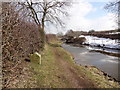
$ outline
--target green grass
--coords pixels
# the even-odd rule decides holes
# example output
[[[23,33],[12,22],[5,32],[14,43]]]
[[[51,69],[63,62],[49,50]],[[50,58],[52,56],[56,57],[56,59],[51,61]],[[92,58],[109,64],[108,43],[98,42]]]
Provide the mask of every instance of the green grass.
[[[98,88],[120,88],[120,85],[116,82],[114,80],[110,81],[109,79],[108,81],[109,77],[105,77],[101,71],[94,67],[90,67],[88,66],[87,68],[82,66],[77,67],[80,69],[83,74],[84,72],[85,77],[89,78],[92,82],[92,84],[93,82],[97,89]]]
[[[73,87],[68,79],[65,70],[64,72],[64,67],[61,67],[60,63],[59,65],[59,59],[58,60],[57,62],[56,59],[55,54],[57,53],[59,57],[58,58],[64,59],[64,61],[68,63],[69,65],[71,65],[69,66],[74,68],[77,75],[83,74],[82,75],[82,76],[95,85],[96,88],[120,88],[120,85],[116,82],[107,80],[109,79],[103,75],[101,71],[100,72],[97,68],[91,67],[87,67],[87,68],[83,66],[79,66],[75,64],[70,53],[67,52],[62,48],[58,46],[60,45],[54,44],[53,43],[48,45],[46,43],[45,48],[45,49],[42,54],[42,64],[40,65],[35,63],[31,63],[30,67],[34,74],[33,77],[36,81],[36,86],[39,88],[69,88]],[[56,49],[56,53],[54,50],[52,49]]]
[[[36,78],[37,82],[37,86],[40,87],[54,88],[52,87],[56,88],[61,87],[61,88],[63,87],[67,87],[67,83],[66,85],[67,82],[64,77],[61,78],[62,75],[63,77],[62,69],[61,71],[55,61],[55,58],[53,52],[51,48],[51,46],[46,45],[46,50],[45,50],[43,55],[42,56],[42,64],[40,65],[35,63],[31,63],[31,67],[34,71],[35,74],[34,74],[33,78]]]

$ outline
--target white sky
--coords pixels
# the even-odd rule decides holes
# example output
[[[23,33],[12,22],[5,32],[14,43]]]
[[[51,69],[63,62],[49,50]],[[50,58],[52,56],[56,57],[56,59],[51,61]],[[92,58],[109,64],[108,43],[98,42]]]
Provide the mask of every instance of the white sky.
[[[112,0],[72,0],[75,2],[72,7],[68,9],[70,16],[69,18],[63,18],[63,21],[65,21],[66,27],[64,28],[59,28],[61,27],[55,28],[55,27],[51,25],[47,25],[46,28],[46,32],[49,33],[56,33],[61,32],[65,33],[66,31],[71,29],[75,31],[88,31],[92,29],[97,30],[95,31],[102,30],[109,30],[117,28],[117,24],[116,26],[114,15],[115,16],[113,13],[107,12],[108,11],[103,9],[103,8],[105,4],[101,5],[102,6],[97,6],[98,4],[102,2],[107,3],[110,1],[114,1]],[[22,0],[0,0],[1,1],[24,1]],[[96,2],[96,4],[92,4],[91,2]],[[42,1],[40,0],[33,0],[36,1]],[[104,15],[101,15],[102,14]]]
[[[53,27],[49,25],[49,27],[45,30],[49,29],[50,30],[46,32],[49,33],[54,33],[61,32],[65,33],[66,31],[71,29],[77,31],[88,31],[92,29],[97,30],[95,31],[102,30],[108,30],[115,29],[117,25],[116,25],[115,21],[114,14],[109,12],[108,11],[103,9],[104,5],[102,5],[98,7],[97,4],[101,3],[99,2],[97,2],[96,5],[91,3],[92,2],[87,2],[90,1],[95,2],[95,0],[75,0],[76,3],[75,4],[74,3],[72,7],[68,9],[70,16],[70,17],[66,19],[67,18],[63,18],[63,20],[64,20],[66,24],[66,28],[58,28],[57,31],[55,27],[54,29]],[[89,17],[85,17],[90,15],[92,17],[87,18]],[[105,0],[98,0],[102,2],[103,1],[105,1]],[[103,15],[98,15],[102,13],[103,13]],[[91,15],[93,14],[97,14],[92,16]],[[107,3],[108,0],[106,0],[106,2]]]

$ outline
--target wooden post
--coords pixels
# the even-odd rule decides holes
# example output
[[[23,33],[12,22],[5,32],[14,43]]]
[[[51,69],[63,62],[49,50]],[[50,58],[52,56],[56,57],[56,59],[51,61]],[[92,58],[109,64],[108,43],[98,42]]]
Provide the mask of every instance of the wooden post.
[[[42,62],[41,59],[41,54],[40,54],[36,52],[35,53],[39,58],[39,62],[40,66]]]

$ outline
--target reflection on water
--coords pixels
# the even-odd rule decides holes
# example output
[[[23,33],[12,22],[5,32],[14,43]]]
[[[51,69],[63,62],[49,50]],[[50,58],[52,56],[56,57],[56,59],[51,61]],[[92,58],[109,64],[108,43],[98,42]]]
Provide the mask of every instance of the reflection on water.
[[[99,50],[112,53],[120,53],[120,50],[115,49],[111,49],[107,48],[98,47],[86,46],[87,49],[92,50]]]
[[[101,62],[105,62],[114,63],[118,64],[118,61],[112,60],[105,59],[101,60]]]
[[[116,57],[110,56],[95,52],[88,52],[90,51],[86,48],[82,47],[74,47],[69,45],[63,44],[62,47],[68,51],[73,54],[75,62],[78,64],[85,65],[93,65],[105,72],[107,73],[111,76],[115,78],[120,81],[120,79],[118,77],[120,73],[118,73],[118,66],[120,62],[120,60]]]

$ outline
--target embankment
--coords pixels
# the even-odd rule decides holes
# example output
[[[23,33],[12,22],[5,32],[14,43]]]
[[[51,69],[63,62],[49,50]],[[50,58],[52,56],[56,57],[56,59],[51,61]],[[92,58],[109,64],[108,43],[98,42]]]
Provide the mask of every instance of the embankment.
[[[48,42],[50,43],[45,45],[47,46],[46,47],[42,55],[42,65],[34,64],[36,63],[31,63],[31,68],[35,74],[34,74],[33,78],[35,78],[37,87],[44,88],[119,88],[120,86],[115,80],[103,74],[106,74],[104,73],[98,69],[94,67],[83,66],[79,66],[75,64],[73,58],[70,53],[66,51],[62,48],[59,46],[61,45],[57,43],[59,42],[53,43]]]

